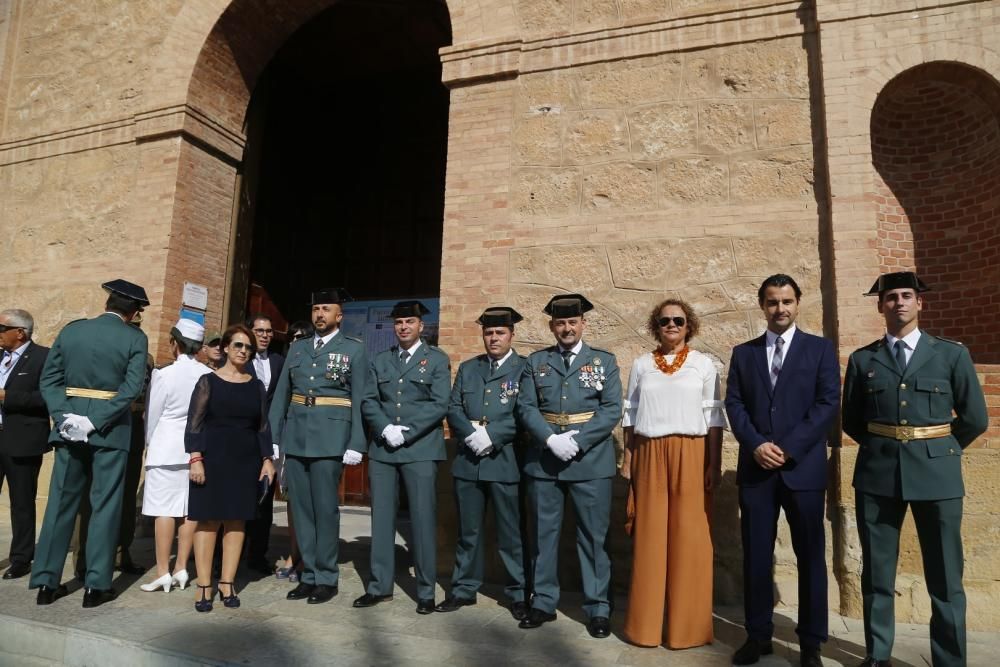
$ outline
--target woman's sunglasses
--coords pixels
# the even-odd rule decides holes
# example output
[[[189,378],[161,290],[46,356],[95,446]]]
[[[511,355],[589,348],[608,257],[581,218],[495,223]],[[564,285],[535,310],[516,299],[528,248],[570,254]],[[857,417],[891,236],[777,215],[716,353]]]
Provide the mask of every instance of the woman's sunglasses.
[[[677,316],[673,317],[662,317],[658,318],[657,322],[660,327],[664,327],[668,325],[672,322],[677,328],[683,327],[686,323],[685,317]]]
[[[236,350],[249,350],[253,349],[250,343],[245,343],[237,341],[238,342],[231,342],[230,345]]]

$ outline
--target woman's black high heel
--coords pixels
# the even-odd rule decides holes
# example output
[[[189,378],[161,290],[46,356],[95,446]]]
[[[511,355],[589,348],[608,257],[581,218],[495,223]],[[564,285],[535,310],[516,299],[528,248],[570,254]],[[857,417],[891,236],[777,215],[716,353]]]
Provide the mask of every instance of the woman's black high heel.
[[[210,612],[213,608],[214,593],[207,598],[205,598],[203,590],[209,590],[213,587],[211,585],[205,586],[195,584],[200,590],[200,599],[195,602],[195,608],[197,612]]]
[[[219,588],[219,596],[225,607],[230,608],[239,608],[241,603],[239,598],[236,594],[234,589],[233,582],[229,582],[219,581],[217,586],[226,585],[230,587],[230,596],[223,596],[221,592],[221,588]]]

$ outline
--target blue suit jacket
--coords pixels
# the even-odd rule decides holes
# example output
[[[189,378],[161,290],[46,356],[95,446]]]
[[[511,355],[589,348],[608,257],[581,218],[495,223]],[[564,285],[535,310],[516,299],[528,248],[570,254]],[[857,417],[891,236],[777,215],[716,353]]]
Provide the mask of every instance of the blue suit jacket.
[[[739,443],[737,483],[746,486],[759,485],[778,473],[787,487],[794,490],[824,490],[827,484],[826,447],[829,429],[837,413],[840,397],[839,363],[832,342],[797,329],[787,349],[778,381],[772,389],[767,363],[766,334],[734,348],[730,365],[725,403],[731,428]],[[767,470],[759,466],[753,458],[753,451],[761,444],[768,441],[776,443],[786,454],[786,464],[778,470]]]

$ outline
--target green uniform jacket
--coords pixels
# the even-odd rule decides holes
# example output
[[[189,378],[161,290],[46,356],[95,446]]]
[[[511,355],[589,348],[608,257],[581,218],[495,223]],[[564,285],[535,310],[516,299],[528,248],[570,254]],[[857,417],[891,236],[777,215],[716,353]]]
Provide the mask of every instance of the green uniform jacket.
[[[517,434],[515,411],[522,373],[526,359],[515,352],[501,365],[495,376],[491,372],[489,355],[484,354],[464,362],[459,367],[451,395],[447,419],[453,435],[458,438],[457,454],[452,466],[452,476],[462,479],[514,483],[521,478],[515,454],[515,441]],[[483,422],[495,451],[481,458],[464,444],[464,439],[475,431],[474,425]]]
[[[40,380],[40,389],[54,423],[49,439],[51,443],[63,443],[57,429],[67,413],[89,417],[96,430],[88,436],[88,443],[93,446],[129,451],[131,439],[131,405],[141,393],[145,385],[148,348],[147,337],[139,328],[129,325],[114,313],[105,313],[95,318],[71,322],[60,331],[48,355]],[[117,392],[116,396],[109,400],[65,396],[67,387]]]
[[[371,366],[366,397],[362,405],[362,412],[370,430],[371,442],[370,459],[387,463],[403,463],[419,461],[438,461],[446,458],[442,421],[447,414],[450,391],[450,360],[444,352],[423,342],[404,366],[399,359],[399,350],[396,346],[375,356]],[[405,441],[400,448],[389,448],[381,436],[383,429],[390,424],[408,426],[410,430],[403,433]]]
[[[316,351],[313,337],[293,342],[277,382],[269,413],[269,420],[274,440],[285,454],[302,457],[341,457],[347,449],[363,453],[366,447],[361,409],[368,378],[368,362],[363,342],[339,332],[322,347]],[[352,406],[320,405],[309,406],[290,402],[293,393],[308,397],[332,397],[349,399]]]
[[[938,500],[963,497],[964,491],[961,469],[961,451],[986,430],[988,424],[986,404],[970,355],[962,345],[922,333],[904,373],[900,372],[884,337],[852,353],[848,362],[843,395],[843,431],[860,444],[853,482],[857,490],[874,495],[900,498],[904,500]],[[951,424],[952,433],[945,437],[903,442],[867,432],[867,422],[919,426]]]
[[[522,425],[532,436],[533,442],[527,452],[524,473],[536,478],[579,481],[614,477],[616,470],[616,459],[612,432],[622,416],[622,389],[618,365],[612,353],[584,344],[567,372],[556,345],[529,355],[522,378],[517,405],[517,415]],[[574,438],[580,449],[576,457],[567,462],[559,461],[545,445],[548,436],[569,430],[579,430]],[[546,422],[541,413],[570,414],[592,412],[596,413],[588,422],[561,427]]]

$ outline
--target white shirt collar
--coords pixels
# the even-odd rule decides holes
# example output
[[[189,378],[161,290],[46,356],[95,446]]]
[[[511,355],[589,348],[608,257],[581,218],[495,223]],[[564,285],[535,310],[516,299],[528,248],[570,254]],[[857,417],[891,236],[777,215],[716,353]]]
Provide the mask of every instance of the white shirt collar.
[[[497,360],[498,364],[497,363],[498,367],[503,365],[503,364],[513,353],[513,348],[511,348],[501,359]],[[488,358],[492,363],[493,359],[487,355]]]
[[[320,336],[314,333],[314,342],[313,344],[316,348],[316,342],[322,340],[322,345],[326,345],[330,340],[338,334],[340,329],[338,328],[324,336]]]
[[[269,351],[267,349],[263,351],[258,351],[255,355],[255,360],[265,361],[267,360]]]
[[[408,351],[411,358],[416,352],[422,344],[422,340],[418,338],[414,345],[410,347],[407,351]],[[397,355],[401,355],[403,351],[403,348],[399,347],[399,351],[398,351]]]
[[[14,350],[9,352],[12,356],[15,361],[22,355],[24,351],[31,343],[30,339]],[[0,358],[4,357],[0,354]],[[6,354],[7,352],[5,349],[4,351]]]
[[[921,335],[920,328],[916,328],[901,339],[908,350],[914,351]],[[890,350],[894,350],[895,343],[899,339],[886,332],[885,337]]]
[[[796,325],[792,324],[787,330],[779,336],[784,340],[784,346],[787,348],[795,334],[796,330]],[[766,341],[767,347],[773,347],[779,335],[767,328],[766,333]]]
[[[572,356],[578,355],[582,349],[583,342],[581,338],[574,346],[574,347],[569,350],[572,354]],[[560,354],[566,349],[561,345],[557,345],[557,348]]]

